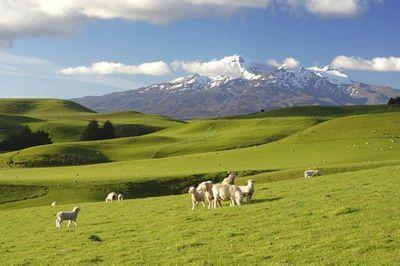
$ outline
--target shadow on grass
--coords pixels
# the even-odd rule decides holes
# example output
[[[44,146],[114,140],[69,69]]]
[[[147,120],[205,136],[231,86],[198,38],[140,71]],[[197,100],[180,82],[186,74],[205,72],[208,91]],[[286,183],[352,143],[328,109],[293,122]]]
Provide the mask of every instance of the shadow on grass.
[[[250,204],[256,204],[266,202],[270,202],[280,200],[284,197],[274,197],[272,198],[256,199],[251,200],[249,203]]]

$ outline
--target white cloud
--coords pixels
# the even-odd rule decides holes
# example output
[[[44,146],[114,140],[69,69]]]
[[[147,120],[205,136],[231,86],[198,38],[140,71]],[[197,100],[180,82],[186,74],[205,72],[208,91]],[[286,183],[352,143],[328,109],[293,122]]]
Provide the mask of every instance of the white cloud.
[[[355,16],[368,9],[369,5],[372,3],[381,3],[383,0],[275,0],[281,5],[289,7],[294,10],[300,10],[302,9],[312,14],[317,15],[323,17],[351,17]]]
[[[286,57],[280,64],[277,60],[273,59],[268,60],[267,63],[272,66],[280,68],[293,69],[298,68],[300,64],[300,62],[295,59],[291,57]]]
[[[309,12],[323,16],[353,16],[357,14],[362,10],[362,6],[359,0],[306,0],[306,8]]]
[[[240,75],[241,70],[238,64],[230,62],[231,57],[226,57],[220,60],[215,59],[207,62],[195,61],[184,62],[182,61],[175,61],[170,65],[176,70],[182,70],[190,73],[199,74],[205,76],[211,77],[222,76],[228,76],[235,77]]]
[[[70,76],[68,77],[56,74],[60,66],[57,64],[48,60],[9,53],[4,52],[0,52],[0,77],[2,80],[2,88],[8,84],[15,84],[18,88],[18,84],[26,82],[34,84],[35,83],[40,83],[44,90],[49,90],[53,85],[54,81],[57,81],[56,86],[64,82],[70,84],[71,82],[84,83],[90,83],[104,85],[111,87],[124,88],[137,88],[143,85],[135,79],[121,78],[113,76],[89,75]],[[46,86],[51,83],[52,85]]]
[[[103,62],[92,63],[90,67],[85,66],[81,66],[62,69],[58,72],[64,75],[76,75],[97,74],[101,75],[118,74],[129,74],[127,75],[139,74],[155,76],[161,76],[170,74],[170,70],[169,66],[165,63],[161,61],[139,64],[141,65],[126,65],[121,63],[109,62]]]
[[[364,71],[387,72],[400,72],[400,57],[376,57],[369,60],[358,57],[340,55],[342,56],[335,57],[331,64],[331,65],[336,68],[354,70]]]
[[[81,28],[82,24],[90,20],[101,19],[123,19],[133,21],[144,21],[152,23],[161,24],[185,18],[185,17],[224,16],[238,10],[245,8],[266,8],[270,0],[158,0],[84,0],[20,0],[16,1],[10,0],[0,0],[0,46],[9,46],[15,38],[24,37],[47,36],[63,36],[75,33]]]
[[[383,1],[381,0],[111,0],[13,0],[0,0],[0,46],[10,46],[14,39],[22,37],[51,36],[64,36],[73,34],[79,31],[84,23],[91,20],[123,19],[130,21],[143,21],[158,24],[163,24],[191,17],[224,17],[232,14],[237,11],[250,8],[267,9],[272,3],[281,7],[288,6],[294,9],[304,10],[313,14],[326,17],[333,16],[353,16],[367,9],[369,3]]]

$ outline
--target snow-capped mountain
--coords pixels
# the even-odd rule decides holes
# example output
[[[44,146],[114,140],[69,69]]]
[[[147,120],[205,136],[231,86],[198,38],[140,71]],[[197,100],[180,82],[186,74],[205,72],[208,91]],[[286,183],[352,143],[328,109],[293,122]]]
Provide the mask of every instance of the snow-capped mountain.
[[[135,110],[148,113],[157,113],[179,118],[191,118],[195,117],[237,115],[259,111],[261,109],[269,109],[297,105],[343,105],[366,104],[383,104],[391,97],[400,95],[400,91],[384,86],[370,85],[354,81],[344,74],[330,66],[320,67],[298,67],[290,69],[283,66],[273,66],[266,64],[248,62],[238,55],[234,55],[220,59],[223,64],[229,66],[229,71],[226,75],[206,76],[195,74],[165,82],[133,90],[109,94],[102,96],[90,96],[73,100],[85,106],[98,111]]]

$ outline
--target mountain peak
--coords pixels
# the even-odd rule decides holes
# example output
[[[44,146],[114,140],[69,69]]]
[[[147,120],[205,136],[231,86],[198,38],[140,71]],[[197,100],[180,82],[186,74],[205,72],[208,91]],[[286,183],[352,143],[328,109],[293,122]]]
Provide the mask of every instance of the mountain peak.
[[[228,56],[223,58],[222,60],[228,62],[232,63],[243,64],[245,61],[243,57],[237,54],[233,54],[235,55]]]

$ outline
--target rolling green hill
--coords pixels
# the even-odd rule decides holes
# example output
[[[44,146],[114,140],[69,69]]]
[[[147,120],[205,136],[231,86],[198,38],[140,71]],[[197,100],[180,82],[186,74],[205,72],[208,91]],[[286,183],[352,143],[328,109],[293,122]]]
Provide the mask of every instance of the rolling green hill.
[[[0,157],[7,162],[12,161],[14,166],[45,166],[72,165],[90,163],[99,163],[111,161],[124,161],[138,159],[148,159],[222,150],[233,149],[257,145],[271,142],[282,138],[309,127],[320,121],[312,118],[265,118],[263,119],[239,120],[197,120],[179,124],[154,133],[142,136],[98,141],[67,143],[62,143],[44,146],[39,146],[12,153],[4,154]],[[79,157],[84,150],[87,160],[73,160]],[[71,155],[70,160],[65,158],[65,154]]]
[[[17,115],[25,115],[29,116],[38,117],[59,116],[68,113],[94,113],[93,111],[80,105],[73,102],[67,100],[51,99],[0,99],[0,113],[10,114]]]

